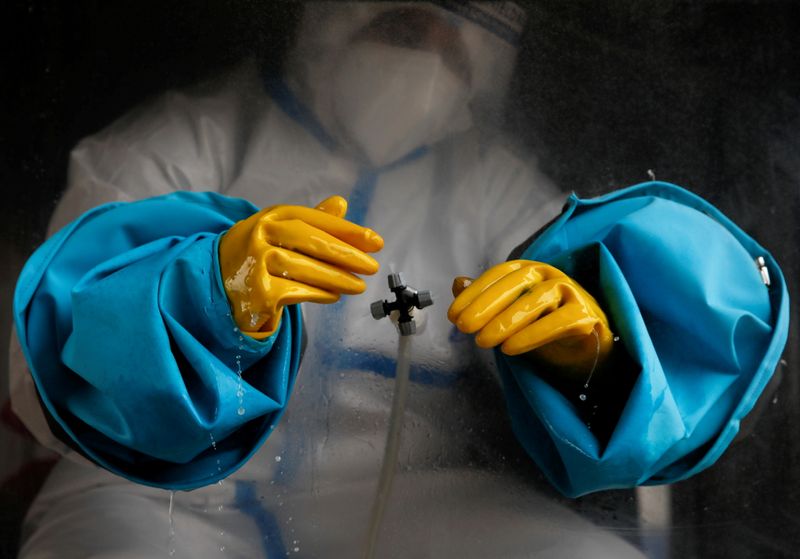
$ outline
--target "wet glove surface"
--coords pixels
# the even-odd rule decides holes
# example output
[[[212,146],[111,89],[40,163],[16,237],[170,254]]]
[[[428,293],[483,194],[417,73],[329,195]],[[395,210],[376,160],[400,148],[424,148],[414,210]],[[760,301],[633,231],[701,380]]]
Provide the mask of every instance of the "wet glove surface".
[[[608,358],[613,342],[613,337],[605,314],[592,296],[581,285],[553,266],[531,260],[515,260],[495,265],[474,281],[457,277],[452,288],[455,298],[448,311],[448,318],[463,332],[469,334],[477,333],[475,340],[480,347],[489,348],[500,345],[502,352],[507,355],[518,355],[532,351],[545,361],[564,370],[570,376],[589,375]]]
[[[477,333],[475,340],[480,347],[489,348],[499,346],[503,354],[527,359],[544,379],[572,403],[582,420],[602,444],[606,443],[616,423],[636,375],[636,366],[623,350],[614,351],[615,339],[606,316],[595,298],[579,283],[555,267],[545,263],[528,260],[512,260],[492,267],[475,280],[465,277],[455,277],[452,290],[455,297],[447,316],[463,333]]]
[[[312,209],[304,206],[281,205],[267,208],[236,224],[221,238],[219,249],[220,264],[226,293],[232,305],[235,320],[241,331],[256,339],[264,339],[273,334],[279,325],[282,307],[303,302],[334,303],[343,294],[358,294],[365,290],[365,282],[354,274],[374,274],[378,269],[378,263],[366,253],[379,251],[383,246],[383,239],[373,231],[345,220],[347,203],[343,197],[333,196]]]

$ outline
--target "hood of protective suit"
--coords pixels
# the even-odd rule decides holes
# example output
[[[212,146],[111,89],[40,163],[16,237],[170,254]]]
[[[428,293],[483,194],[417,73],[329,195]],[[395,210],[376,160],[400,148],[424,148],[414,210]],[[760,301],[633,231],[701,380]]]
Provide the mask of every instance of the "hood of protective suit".
[[[525,12],[512,2],[374,3],[313,2],[306,5],[295,47],[289,58],[287,80],[291,89],[312,111],[326,129],[340,141],[334,108],[335,83],[354,36],[377,17],[391,11],[410,9],[430,11],[455,29],[467,59],[465,91],[472,124],[494,123],[500,114],[516,58],[518,41],[526,18]],[[439,129],[439,136],[464,130],[466,120],[460,115],[452,119],[451,130]]]

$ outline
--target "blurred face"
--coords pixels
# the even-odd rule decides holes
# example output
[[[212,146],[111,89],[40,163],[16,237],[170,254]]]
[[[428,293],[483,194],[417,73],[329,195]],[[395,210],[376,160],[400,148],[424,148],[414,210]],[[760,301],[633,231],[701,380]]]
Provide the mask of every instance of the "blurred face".
[[[433,11],[417,8],[404,8],[381,13],[351,38],[351,42],[362,41],[381,43],[396,47],[426,51],[438,54],[445,66],[468,86],[471,78],[468,55],[457,28]]]
[[[471,75],[468,57],[457,28],[442,17],[429,10],[417,8],[404,8],[381,13],[352,36],[341,58],[333,79],[333,113],[345,143],[358,152],[372,166],[379,167],[399,160],[421,146],[432,144],[455,132],[471,127],[469,104]]]

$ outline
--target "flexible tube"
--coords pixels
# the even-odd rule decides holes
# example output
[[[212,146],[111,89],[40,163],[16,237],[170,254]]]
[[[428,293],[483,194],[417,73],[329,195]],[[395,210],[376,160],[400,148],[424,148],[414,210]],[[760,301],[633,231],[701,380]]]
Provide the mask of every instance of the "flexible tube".
[[[370,521],[364,555],[364,559],[370,559],[374,557],[375,549],[386,506],[388,502],[396,467],[408,391],[410,366],[409,359],[411,340],[412,336],[404,336],[400,335],[393,400],[389,423],[389,428],[380,476],[370,517]]]

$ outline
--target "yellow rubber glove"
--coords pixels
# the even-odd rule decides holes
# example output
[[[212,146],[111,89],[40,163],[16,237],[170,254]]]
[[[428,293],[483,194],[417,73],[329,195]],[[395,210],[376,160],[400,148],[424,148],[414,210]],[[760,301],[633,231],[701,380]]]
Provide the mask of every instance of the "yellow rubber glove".
[[[575,375],[591,374],[610,354],[613,343],[613,336],[606,317],[594,298],[577,283],[559,270],[547,264],[526,260],[514,260],[492,267],[474,281],[464,277],[456,278],[453,285],[454,300],[448,311],[448,319],[456,325],[460,331],[470,334],[477,332],[476,343],[484,349],[501,345],[501,351],[508,355],[518,355],[531,351],[545,361]]]
[[[375,274],[379,267],[378,262],[365,253],[379,251],[383,246],[383,239],[373,231],[345,220],[347,201],[339,196],[332,196],[313,209],[304,206],[281,205],[267,208],[235,224],[222,238],[219,245],[219,258],[225,290],[233,309],[235,321],[241,331],[257,339],[266,338],[275,332],[279,324],[283,306],[302,302],[333,303],[343,294],[358,294],[365,290],[365,282],[354,274]]]

